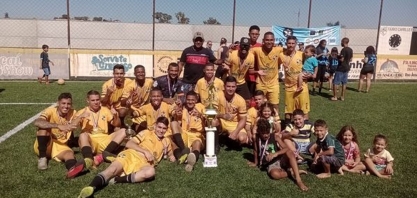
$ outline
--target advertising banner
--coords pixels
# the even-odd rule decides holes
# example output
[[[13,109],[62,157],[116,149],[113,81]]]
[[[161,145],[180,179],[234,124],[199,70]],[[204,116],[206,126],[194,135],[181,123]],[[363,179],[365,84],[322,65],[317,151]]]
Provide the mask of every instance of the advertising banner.
[[[378,46],[378,54],[381,55],[381,54],[386,55],[409,55],[410,51],[411,41],[413,31],[413,27],[403,26],[381,26],[380,28]]]
[[[23,49],[18,49],[11,51],[0,51],[0,79],[14,79],[18,80],[25,79],[37,79],[37,77],[42,76],[44,72],[40,67],[40,56],[41,50],[37,49],[38,53],[34,53],[35,50]],[[51,74],[49,78],[52,79],[68,79],[69,77],[68,59],[66,54],[53,54],[49,53],[49,59],[54,63],[53,67],[50,63],[50,68]]]
[[[320,40],[326,40],[328,45],[334,46],[335,45],[340,45],[340,33],[341,29],[340,26],[334,26],[315,28],[297,28],[278,26],[274,25],[276,26],[272,26],[272,31],[275,37],[275,44],[281,43],[285,46],[287,36],[293,36],[297,37],[298,42],[302,42],[306,45],[310,45],[312,44],[316,46],[318,45]]]
[[[72,53],[71,56],[71,76],[78,77],[113,77],[113,69],[114,65],[119,64],[124,65],[125,69],[125,77],[134,77],[134,67],[137,65],[141,65],[145,66],[146,77],[153,77],[152,59],[152,55],[123,54],[84,54]]]
[[[417,78],[417,55],[406,59],[402,58],[387,58],[381,59],[383,58],[378,58],[377,63],[376,74],[376,78],[378,79],[411,80],[416,80]]]
[[[172,55],[155,55],[154,72],[154,76],[155,78],[160,76],[167,75],[168,65],[172,62],[178,63],[177,62],[180,56]]]

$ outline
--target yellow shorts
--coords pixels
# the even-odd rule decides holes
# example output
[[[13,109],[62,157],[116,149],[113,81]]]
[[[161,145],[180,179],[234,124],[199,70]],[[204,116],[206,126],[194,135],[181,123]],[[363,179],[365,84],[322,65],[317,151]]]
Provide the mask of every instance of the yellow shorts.
[[[146,122],[146,115],[143,115],[138,117],[132,118],[132,122],[137,124],[141,124],[142,122]]]
[[[59,162],[62,162],[57,157],[59,154],[65,151],[69,151],[73,152],[71,148],[65,143],[62,143],[55,139],[51,139],[51,140],[47,146],[47,157],[55,160]],[[34,147],[34,151],[39,157],[38,143],[37,139],[36,141],[35,139]]]
[[[221,124],[222,132],[226,132],[230,134],[231,133],[237,128],[238,124],[238,122],[223,120],[225,119],[220,119]],[[238,133],[243,133],[247,134],[246,130],[245,128],[241,128],[243,129]]]
[[[113,133],[109,135],[107,134],[89,134],[89,135],[91,139],[91,147],[94,154],[99,154],[103,152],[104,150],[109,144],[113,138],[113,136],[116,134],[114,133]]]
[[[303,91],[299,92],[287,91],[285,93],[285,113],[292,114],[295,109],[302,109],[305,114],[309,113],[310,109],[310,103],[309,92],[308,88],[304,88]]]
[[[132,149],[128,149],[118,154],[117,158],[114,160],[122,164],[124,173],[126,175],[136,172],[140,171],[143,167],[151,165],[142,154]]]
[[[199,141],[201,144],[203,149],[205,145],[205,137],[199,132],[193,132],[183,131],[181,134],[183,140],[186,147],[191,148],[194,141]]]
[[[277,80],[277,84],[270,85],[266,85],[258,83],[256,85],[256,90],[260,90],[263,91],[266,96],[266,97],[270,103],[275,105],[279,104],[279,95],[280,91],[278,82]]]

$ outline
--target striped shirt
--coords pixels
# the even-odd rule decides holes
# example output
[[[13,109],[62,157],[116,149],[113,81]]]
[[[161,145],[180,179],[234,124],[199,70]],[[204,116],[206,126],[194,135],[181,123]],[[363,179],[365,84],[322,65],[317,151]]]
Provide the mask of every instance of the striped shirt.
[[[300,128],[299,129],[299,134],[293,136],[293,140],[297,142],[310,142],[310,138],[312,133],[314,133],[314,126],[311,122],[307,121],[304,121],[304,125]],[[295,128],[295,124],[293,123],[286,125],[285,131],[290,132]]]

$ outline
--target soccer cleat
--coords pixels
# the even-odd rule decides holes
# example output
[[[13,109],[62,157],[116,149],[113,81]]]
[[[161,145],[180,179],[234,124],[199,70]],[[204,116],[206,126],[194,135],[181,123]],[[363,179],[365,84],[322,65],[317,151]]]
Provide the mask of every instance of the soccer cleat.
[[[93,159],[88,158],[84,158],[85,168],[91,170],[95,169],[94,168],[93,164],[94,165]]]
[[[94,156],[94,166],[98,166],[104,161],[103,156],[102,154],[97,154],[99,155]]]
[[[117,156],[114,154],[107,151],[103,151],[102,154],[102,158],[105,162],[109,163],[113,162],[116,158]]]
[[[187,172],[191,172],[192,171],[194,166],[196,162],[196,157],[194,153],[190,153],[187,158],[187,166],[186,164],[185,169]]]
[[[45,157],[41,157],[43,158],[39,158],[38,161],[38,169],[41,170],[46,170],[48,168],[47,163],[47,158]]]
[[[188,148],[184,148],[181,153],[182,154],[178,160],[179,165],[180,164],[184,164],[186,162],[189,152],[190,154],[190,149]]]
[[[75,165],[67,171],[67,178],[71,179],[74,178],[84,170],[84,162],[82,161],[79,162],[78,161],[76,165]]]
[[[80,193],[78,197],[79,198],[87,198],[91,196],[94,192],[94,188],[90,186],[83,188]]]

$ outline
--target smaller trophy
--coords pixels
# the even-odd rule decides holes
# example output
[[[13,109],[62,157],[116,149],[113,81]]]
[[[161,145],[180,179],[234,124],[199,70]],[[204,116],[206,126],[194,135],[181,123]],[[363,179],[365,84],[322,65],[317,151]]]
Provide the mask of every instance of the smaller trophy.
[[[208,104],[205,111],[205,115],[207,123],[206,128],[205,126],[206,136],[206,153],[204,156],[204,162],[203,166],[206,167],[217,167],[217,158],[215,154],[215,137],[217,128],[212,126],[212,122],[215,117],[216,117],[217,113],[216,109],[215,109],[213,104],[215,97],[215,89],[214,85],[210,85],[209,88],[209,95],[207,100]]]
[[[132,119],[133,118],[129,115],[125,117],[125,121],[126,129],[125,134],[126,132],[126,139],[128,140],[132,138],[137,134],[135,130],[133,129],[132,128],[133,123]]]

